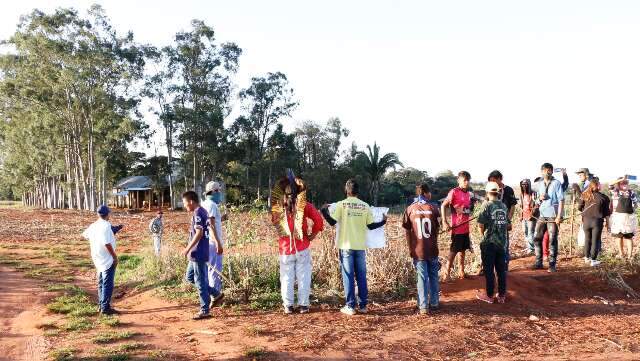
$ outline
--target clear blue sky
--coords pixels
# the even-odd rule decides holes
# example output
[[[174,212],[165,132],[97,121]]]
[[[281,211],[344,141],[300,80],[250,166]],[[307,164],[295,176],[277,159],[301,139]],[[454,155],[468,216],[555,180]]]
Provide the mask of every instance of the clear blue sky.
[[[323,121],[332,116],[339,116],[354,135],[348,139],[361,146],[378,141],[384,151],[396,151],[406,165],[428,170],[433,174],[445,169],[468,169],[475,180],[483,180],[491,169],[502,169],[507,183],[516,184],[521,177],[534,177],[545,160],[572,170],[586,166],[605,178],[640,173],[640,164],[636,161],[640,112],[640,1],[360,1],[100,1],[119,31],[132,30],[138,41],[161,45],[168,44],[176,31],[187,29],[192,18],[202,19],[215,28],[221,41],[234,41],[244,50],[237,82],[243,87],[251,76],[279,70],[288,75],[301,104],[293,119],[284,121],[289,130],[303,119]],[[24,1],[0,4],[0,38],[7,38],[14,30],[19,16],[34,8],[49,9],[59,6],[73,6],[84,11],[89,1]]]

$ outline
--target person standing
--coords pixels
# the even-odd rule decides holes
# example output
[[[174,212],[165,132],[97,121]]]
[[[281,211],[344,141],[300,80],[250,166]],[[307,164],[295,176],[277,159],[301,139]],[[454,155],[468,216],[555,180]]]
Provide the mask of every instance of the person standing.
[[[510,224],[512,220],[516,204],[517,206],[517,201],[514,190],[510,186],[503,184],[503,177],[502,173],[498,170],[494,170],[489,174],[488,178],[488,182],[492,182],[497,183],[500,189],[498,196],[498,200],[504,203],[507,208],[508,212],[508,217]],[[506,235],[505,250],[506,269],[508,272],[508,268],[510,259],[510,244],[509,231]]]
[[[441,213],[443,220],[443,225],[446,230],[451,232],[451,242],[447,268],[445,275],[445,282],[451,280],[450,275],[456,256],[460,254],[458,265],[461,279],[466,277],[464,268],[465,260],[465,252],[471,249],[470,230],[469,225],[473,204],[473,193],[469,186],[471,176],[469,172],[465,171],[460,171],[457,178],[458,186],[450,191],[441,206]],[[450,210],[451,220],[447,220],[447,210]]]
[[[222,229],[222,216],[216,199],[219,199],[220,189],[219,183],[213,181],[206,184],[205,189],[205,199],[202,203],[202,207],[207,211],[208,219],[209,234],[214,236],[209,238],[208,282],[212,299],[210,307],[212,308],[221,304],[224,298],[224,294],[222,290],[223,253],[224,241]]]
[[[542,243],[545,231],[549,233],[549,265],[548,272],[552,273],[557,271],[558,238],[559,228],[562,221],[562,217],[564,204],[564,196],[563,185],[553,177],[553,166],[549,163],[545,163],[541,166],[542,180],[537,185],[536,191],[538,195],[540,219],[537,223],[534,240],[536,261],[535,260],[534,269],[542,269],[543,265],[542,256]]]
[[[208,283],[209,237],[208,214],[206,210],[200,206],[199,198],[196,192],[192,191],[186,191],[182,196],[184,206],[191,215],[191,220],[189,238],[189,242],[181,254],[189,260],[186,276],[187,282],[195,285],[198,293],[200,304],[200,312],[193,316],[193,320],[198,320],[210,318],[210,297],[211,289]]]
[[[337,240],[346,305],[339,310],[346,315],[356,315],[356,303],[355,288],[356,282],[358,289],[358,313],[367,314],[368,295],[366,261],[366,242],[367,230],[372,230],[384,226],[387,219],[386,214],[381,222],[374,222],[372,210],[368,204],[358,198],[359,193],[359,185],[355,179],[349,179],[345,185],[345,191],[347,198],[337,203],[333,212],[329,213],[328,205],[322,206],[322,214],[327,222],[332,226],[339,222],[339,229]]]
[[[483,237],[480,246],[483,266],[486,283],[486,288],[485,292],[479,292],[475,295],[479,300],[489,303],[493,303],[496,296],[498,303],[505,303],[506,299],[507,285],[507,273],[506,250],[507,234],[511,227],[511,223],[508,216],[508,210],[504,202],[499,200],[499,194],[502,190],[496,182],[488,182],[485,189],[488,197],[488,201],[484,203],[478,217],[478,224]],[[497,295],[494,294],[496,276],[498,281],[498,291]]]
[[[118,262],[117,256],[115,252],[116,246],[116,240],[109,220],[110,214],[110,210],[106,205],[102,205],[97,209],[98,219],[87,228],[82,234],[85,239],[89,240],[92,260],[96,268],[97,276],[98,302],[101,314],[106,315],[111,315],[119,313],[111,307],[111,298],[113,293],[115,280],[115,273]]]
[[[638,198],[635,192],[629,188],[629,183],[626,177],[620,177],[612,186],[611,194],[612,196],[611,208],[612,212],[611,219],[611,233],[614,238],[618,239],[619,258],[628,258],[630,261],[633,257],[633,237],[636,231],[638,221],[635,213],[638,206]],[[625,242],[626,244],[626,253],[625,250]]]
[[[437,238],[439,229],[440,215],[438,207],[430,203],[430,190],[428,184],[424,183],[418,186],[420,193],[415,201],[404,212],[402,225],[404,229],[410,255],[412,257],[417,276],[418,303],[419,313],[423,315],[435,310],[439,309],[439,274],[440,265],[438,254]]]
[[[586,191],[588,189],[590,181],[593,177],[588,168],[581,168],[575,173],[577,174],[579,179],[578,186],[580,190],[581,193]]]
[[[600,250],[598,245],[601,238],[603,227],[605,224],[610,231],[609,219],[610,211],[610,201],[608,197],[600,192],[600,184],[597,178],[591,178],[586,189],[582,194],[578,202],[578,209],[582,212],[582,227],[584,232],[585,240],[584,248],[585,262],[587,262],[593,267],[600,265],[600,261],[597,260],[598,254]]]
[[[163,229],[163,223],[162,219],[163,213],[161,210],[157,212],[155,219],[154,217],[149,224],[149,229],[153,239],[154,252],[156,257],[159,257],[161,253],[161,249]]]
[[[285,314],[291,314],[295,311],[294,306],[294,286],[297,282],[299,312],[303,314],[309,312],[310,303],[309,298],[311,289],[312,265],[311,243],[323,229],[323,219],[321,214],[311,203],[306,201],[306,186],[302,180],[293,176],[283,178],[276,184],[272,192],[272,222],[278,230],[280,235],[278,242],[279,246],[279,255],[281,294]],[[313,223],[309,234],[309,221]]]
[[[532,191],[530,179],[523,179],[520,183],[520,202],[522,209],[522,215],[521,219],[524,236],[527,243],[525,246],[525,251],[529,254],[534,253],[534,235],[536,223],[536,218],[538,214],[536,214],[537,208],[535,205],[535,197]]]

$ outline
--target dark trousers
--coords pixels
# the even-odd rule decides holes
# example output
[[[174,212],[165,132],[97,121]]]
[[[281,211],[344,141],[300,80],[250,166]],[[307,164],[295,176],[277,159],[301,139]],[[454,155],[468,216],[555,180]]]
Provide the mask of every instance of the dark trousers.
[[[507,275],[506,268],[506,256],[504,247],[499,246],[493,243],[488,242],[480,244],[481,252],[481,256],[483,264],[483,269],[486,280],[486,292],[489,297],[493,297],[495,290],[495,281],[496,275],[498,280],[498,292],[499,296],[504,296],[506,293],[506,279]]]
[[[600,218],[584,218],[583,221],[583,228],[585,239],[584,249],[584,253],[585,257],[589,257],[593,260],[596,260],[600,250],[600,241],[602,233],[604,220]]]
[[[549,266],[555,267],[557,258],[558,248],[558,235],[559,227],[555,222],[555,218],[549,217],[543,217],[537,222],[534,240],[536,262],[536,266],[542,267],[542,244],[545,232],[548,232],[549,236]]]

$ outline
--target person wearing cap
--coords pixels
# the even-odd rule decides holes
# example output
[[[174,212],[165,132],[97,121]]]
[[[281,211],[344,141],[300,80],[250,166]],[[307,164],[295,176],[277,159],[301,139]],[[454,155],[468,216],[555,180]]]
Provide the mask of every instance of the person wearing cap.
[[[536,192],[538,196],[540,218],[536,225],[536,228],[534,240],[536,260],[534,265],[534,269],[543,269],[542,250],[542,244],[545,232],[549,232],[549,265],[548,272],[552,273],[556,271],[558,248],[558,239],[559,227],[562,221],[563,210],[564,206],[564,195],[563,184],[553,177],[553,165],[549,163],[544,163],[541,167],[542,180],[536,184]]]
[[[611,231],[611,235],[618,240],[619,258],[628,258],[630,261],[633,257],[633,237],[636,231],[637,225],[637,218],[635,214],[638,206],[638,198],[635,192],[629,188],[629,180],[625,177],[620,177],[610,186],[611,190]],[[625,250],[625,242],[626,244],[626,253]]]
[[[498,302],[503,304],[506,300],[507,280],[506,264],[506,250],[507,234],[511,227],[511,222],[509,218],[509,212],[505,204],[499,200],[500,186],[495,182],[488,182],[485,188],[488,200],[483,204],[479,214],[477,222],[483,236],[480,245],[483,269],[486,281],[486,292],[478,291],[475,297],[484,302],[493,303],[496,296]],[[498,282],[498,291],[497,295],[494,293],[495,289],[495,281],[496,275]]]
[[[97,209],[98,219],[87,228],[82,234],[85,239],[89,240],[92,259],[97,271],[98,302],[101,314],[110,315],[118,313],[111,306],[111,298],[113,293],[115,277],[115,273],[118,262],[117,256],[115,252],[116,244],[116,240],[109,220],[110,214],[110,210],[106,205],[102,205]]]
[[[588,189],[590,181],[593,177],[588,168],[580,168],[576,173],[578,176],[579,180],[578,185],[580,192],[584,192]]]
[[[212,300],[211,307],[219,306],[222,303],[224,296],[222,289],[223,253],[224,241],[222,229],[222,216],[218,204],[221,199],[221,188],[219,182],[211,181],[205,185],[205,199],[201,205],[207,212],[208,216],[208,220],[209,234],[214,236],[209,238],[209,254],[208,279]]]
[[[149,230],[152,235],[153,241],[154,250],[156,257],[159,257],[161,253],[161,248],[163,229],[163,223],[162,221],[163,213],[160,209],[156,214],[156,216],[149,224]]]
[[[498,170],[493,170],[488,176],[488,182],[494,182],[499,185],[500,190],[498,194],[498,200],[504,203],[507,208],[509,221],[511,222],[517,203],[517,199],[514,191],[511,187],[503,183],[503,177],[502,173]],[[508,269],[510,258],[510,247],[509,234],[507,231],[507,239],[505,245],[505,255],[507,271]]]

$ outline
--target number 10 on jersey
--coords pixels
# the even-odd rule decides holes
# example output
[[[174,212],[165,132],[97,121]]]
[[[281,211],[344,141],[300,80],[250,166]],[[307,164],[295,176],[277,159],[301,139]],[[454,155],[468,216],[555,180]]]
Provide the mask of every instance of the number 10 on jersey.
[[[422,239],[427,239],[431,237],[431,232],[432,228],[431,219],[429,218],[415,218],[417,238]]]

